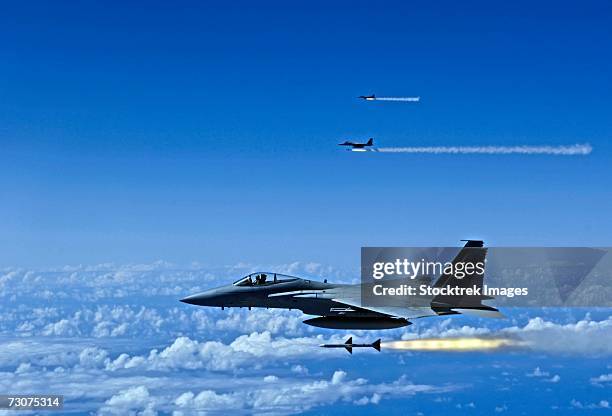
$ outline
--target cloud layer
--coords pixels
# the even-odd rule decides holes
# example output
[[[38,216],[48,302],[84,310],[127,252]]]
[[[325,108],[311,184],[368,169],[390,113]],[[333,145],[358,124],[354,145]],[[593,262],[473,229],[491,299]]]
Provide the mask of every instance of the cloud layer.
[[[420,406],[458,409],[513,410],[512,403],[482,403],[478,396],[462,402],[453,400],[454,394],[467,394],[476,375],[464,379],[457,371],[457,362],[473,368],[468,359],[407,352],[357,351],[352,357],[344,351],[320,349],[317,344],[343,342],[349,333],[318,329],[301,324],[305,317],[296,311],[205,309],[179,303],[179,297],[230,281],[255,269],[277,269],[293,274],[350,281],[352,274],[314,263],[297,263],[273,266],[238,265],[221,268],[208,268],[198,265],[184,269],[162,262],[149,265],[105,265],[70,267],[49,271],[7,269],[0,273],[0,390],[21,393],[49,391],[66,394],[70,411],[86,414],[192,414],[197,411],[216,413],[231,410],[233,414],[291,414],[341,404],[359,409],[414,400]],[[587,397],[575,397],[575,404],[558,404],[567,408],[588,409],[603,408],[612,377],[600,368],[578,378],[567,375],[558,363],[575,356],[594,363],[611,358],[612,318],[605,312],[510,310],[510,320],[487,320],[465,317],[419,319],[411,327],[388,331],[353,331],[356,339],[410,339],[432,337],[507,336],[527,341],[530,349],[513,351],[527,367],[515,373],[500,360],[499,390],[519,382],[552,389],[575,380],[595,390]],[[445,377],[430,378],[430,365],[437,366]],[[492,359],[489,354],[469,359]],[[443,365],[454,362],[453,372]]]

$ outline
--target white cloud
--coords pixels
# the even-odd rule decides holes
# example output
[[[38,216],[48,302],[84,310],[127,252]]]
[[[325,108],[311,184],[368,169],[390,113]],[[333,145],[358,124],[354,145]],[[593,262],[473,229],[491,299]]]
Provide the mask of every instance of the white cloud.
[[[506,336],[524,342],[526,348],[541,352],[562,355],[579,355],[596,357],[612,355],[612,345],[609,341],[612,337],[612,315],[601,321],[592,320],[588,314],[586,317],[573,323],[562,324],[547,320],[541,317],[530,318],[525,325],[521,326],[502,327],[494,331],[485,327],[474,327],[470,326],[452,327],[452,320],[448,319],[435,324],[419,332],[407,332],[402,335],[402,339],[477,336],[485,335]]]
[[[549,375],[549,373],[541,370],[540,367],[536,367],[533,371],[533,372],[526,374],[527,377],[548,377]]]
[[[357,400],[353,401],[354,404],[361,406],[371,404],[378,404],[382,398],[380,394],[379,393],[375,393],[370,396],[371,397],[365,396],[364,396]]]
[[[282,359],[286,361],[304,356],[324,358],[328,355],[317,346],[325,341],[321,336],[305,338],[272,338],[271,333],[266,331],[261,333],[254,332],[249,335],[241,335],[228,344],[217,341],[209,341],[201,342],[185,337],[178,337],[171,345],[160,351],[153,349],[145,356],[130,356],[126,354],[121,355],[107,364],[107,369],[112,370],[137,367],[154,370],[189,369],[187,370],[204,369],[215,371],[226,371],[235,369],[242,366],[257,368],[271,361]],[[333,337],[334,343],[339,341]]]
[[[459,388],[455,386],[438,387],[427,385],[417,385],[410,382],[403,377],[391,383],[372,384],[362,378],[351,379],[345,371],[337,369],[329,379],[310,380],[282,379],[272,385],[265,383],[251,386],[251,388],[243,388],[238,391],[224,393],[212,390],[205,390],[196,395],[192,392],[182,393],[173,402],[181,409],[187,411],[211,411],[227,409],[243,409],[249,413],[262,413],[285,414],[298,413],[317,407],[332,404],[340,401],[353,403],[358,405],[375,404],[386,398],[408,397],[421,393],[433,393],[448,392]]]
[[[332,385],[338,385],[342,383],[345,379],[347,374],[344,371],[338,370],[339,371],[335,371],[332,377],[331,382]]]
[[[145,386],[138,386],[136,387],[132,387],[118,393],[106,401],[104,405],[99,411],[99,415],[140,415],[145,416],[156,415],[155,406],[155,400],[150,396],[149,391]]]
[[[409,383],[405,378],[378,377],[375,383],[364,379],[360,359],[376,351],[362,351],[354,358],[344,352],[319,349],[316,344],[327,342],[343,342],[348,335],[327,337],[330,332],[301,324],[305,318],[299,311],[218,309],[202,308],[178,303],[182,296],[231,281],[248,272],[259,269],[276,269],[299,275],[309,274],[349,281],[348,274],[315,263],[292,263],[278,266],[241,265],[212,269],[196,265],[184,271],[162,262],[149,265],[119,265],[80,266],[51,273],[18,269],[0,271],[0,335],[6,338],[0,345],[0,390],[26,392],[70,389],[71,393],[80,398],[82,413],[129,414],[169,413],[181,409],[186,416],[196,409],[233,409],[232,413],[263,413],[288,414],[337,403],[372,406],[391,398],[409,397],[415,394],[451,391],[458,386],[435,386]],[[588,317],[560,324],[554,314],[529,319],[526,311],[513,322],[477,320],[466,317],[421,319],[409,328],[391,331],[357,332],[356,336],[366,339],[402,337],[408,339],[419,337],[502,335],[526,340],[534,351],[550,354],[574,354],[588,357],[612,355],[612,317],[597,321]],[[555,383],[562,378],[557,374],[537,368],[539,381]],[[397,369],[415,364],[409,353],[397,353]],[[589,380],[594,387],[612,382],[612,375],[602,374]],[[605,401],[595,401],[579,405],[605,407]],[[385,360],[396,356],[384,352],[378,358]],[[499,405],[501,411],[507,410],[506,405]],[[564,383],[573,381],[564,375]],[[527,368],[536,367],[537,360]]]
[[[565,355],[577,354],[591,356],[612,355],[612,345],[609,341],[612,337],[612,317],[599,321],[591,321],[588,317],[575,323],[561,324],[547,321],[540,317],[536,317],[529,320],[525,327],[513,327],[505,329],[501,332],[511,335],[515,335],[528,344],[530,348],[539,351]]]
[[[600,400],[599,402],[589,403],[583,404],[582,402],[575,399],[572,399],[570,403],[571,407],[573,407],[579,409],[610,409],[610,405],[609,401],[605,400]]]
[[[191,392],[181,394],[174,402],[179,409],[185,409],[193,411],[229,410],[242,408],[244,405],[244,399],[241,399],[238,394],[219,394],[212,390],[205,390],[196,395]]]
[[[296,364],[291,367],[291,370],[293,373],[305,375],[309,373],[309,372],[308,368],[300,364]]]
[[[595,385],[602,385],[608,383],[612,383],[612,373],[608,373],[610,374],[603,374],[596,377],[590,378],[590,382]]]
[[[185,416],[196,411],[234,410],[236,414],[247,413],[290,414],[340,402],[368,405],[375,405],[388,398],[404,398],[423,393],[446,394],[461,387],[453,385],[436,386],[412,383],[403,377],[391,382],[372,383],[361,377],[350,377],[347,371],[339,369],[326,376],[309,377],[303,368],[291,371],[290,363],[285,358],[278,373],[270,371],[263,377],[258,369],[251,373],[247,368],[267,362],[275,364],[282,355],[282,347],[287,340],[270,338],[270,334],[250,334],[235,344],[249,359],[230,369],[239,371],[240,377],[229,377],[225,372],[218,376],[206,371],[207,362],[197,363],[200,352],[211,347],[211,342],[197,342],[184,337],[178,339],[161,352],[131,357],[123,353],[112,359],[108,350],[90,345],[75,350],[63,365],[50,370],[28,365],[20,365],[17,373],[0,373],[0,390],[10,389],[17,392],[70,389],[73,397],[79,397],[85,413],[97,408],[100,415],[149,415],[161,412],[182,411]],[[231,346],[236,340],[230,344],[216,343],[233,355],[237,352]],[[281,352],[274,352],[275,348],[265,348],[265,342],[279,346]],[[197,371],[184,371],[185,367],[197,366]],[[253,344],[252,354],[243,351]],[[193,387],[188,391],[184,390],[186,385]],[[300,377],[294,377],[295,371],[300,373]],[[43,344],[37,348],[44,350]],[[183,360],[188,364],[178,364]]]
[[[295,335],[303,335],[309,327],[305,326],[302,322],[305,319],[300,311],[275,310],[255,309],[251,311],[233,309],[228,311],[223,317],[215,321],[214,326],[216,330],[223,331],[232,331],[245,333],[260,332],[266,331],[274,334]]]
[[[96,368],[103,367],[108,361],[108,352],[104,350],[100,349],[96,347],[88,347],[83,349],[79,355],[79,363],[82,367],[89,368]]]
[[[48,324],[43,330],[42,334],[46,336],[74,336],[79,334],[78,328],[77,328],[67,319],[62,319],[56,322]]]
[[[32,369],[32,367],[30,363],[21,363],[17,368],[15,371],[15,374],[24,374],[30,372]]]
[[[277,381],[278,381],[278,377],[274,375],[267,375],[269,376],[265,376],[263,380],[267,383],[273,383]]]

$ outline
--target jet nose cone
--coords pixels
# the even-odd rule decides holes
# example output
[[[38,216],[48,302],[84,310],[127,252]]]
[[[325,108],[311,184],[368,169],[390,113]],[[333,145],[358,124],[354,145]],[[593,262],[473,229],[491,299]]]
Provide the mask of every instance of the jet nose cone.
[[[219,289],[212,289],[207,291],[200,293],[188,296],[180,300],[181,302],[194,305],[205,306],[221,306],[222,302],[223,294]]]
[[[197,301],[198,295],[191,295],[179,300],[181,301],[179,302],[196,305],[198,304]]]

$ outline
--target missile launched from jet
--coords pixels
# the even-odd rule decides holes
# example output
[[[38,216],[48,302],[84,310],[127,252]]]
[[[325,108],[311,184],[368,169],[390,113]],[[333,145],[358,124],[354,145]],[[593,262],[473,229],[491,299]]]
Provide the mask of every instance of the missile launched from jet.
[[[376,95],[372,94],[373,95],[363,96],[362,96],[357,97],[367,101],[388,101],[409,102],[418,102],[420,101],[420,97],[376,97]]]
[[[373,138],[368,138],[370,139],[366,142],[360,143],[361,142],[346,141],[342,143],[339,143],[339,146],[347,146],[347,150],[352,150],[350,151],[358,152],[373,151],[374,149],[372,148],[373,144]]]
[[[349,337],[344,344],[323,344],[319,347],[326,348],[345,348],[352,355],[352,348],[373,348],[380,352],[381,344],[381,339],[379,339],[370,344],[366,343],[367,344],[354,344],[352,341],[352,337]]]

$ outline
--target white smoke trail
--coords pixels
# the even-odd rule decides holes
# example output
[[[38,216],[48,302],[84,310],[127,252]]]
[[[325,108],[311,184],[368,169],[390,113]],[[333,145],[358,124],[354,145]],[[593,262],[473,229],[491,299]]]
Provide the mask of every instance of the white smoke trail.
[[[376,97],[375,101],[392,101],[411,102],[418,102],[420,101],[420,97]]]
[[[589,144],[576,144],[567,146],[529,146],[525,145],[517,146],[441,146],[419,147],[385,147],[376,149],[378,152],[393,153],[414,153],[437,154],[518,154],[535,155],[539,154],[550,155],[562,155],[566,156],[579,155],[589,155],[592,151],[592,146]]]

